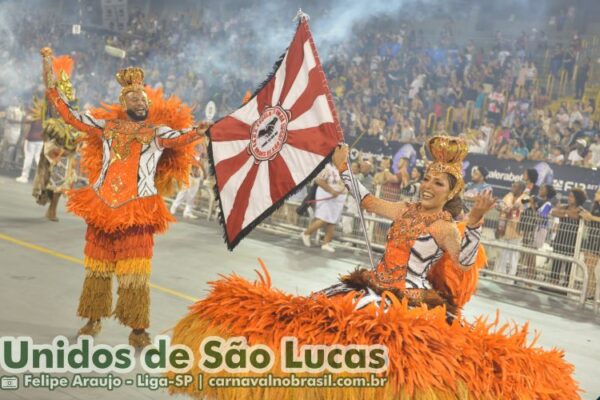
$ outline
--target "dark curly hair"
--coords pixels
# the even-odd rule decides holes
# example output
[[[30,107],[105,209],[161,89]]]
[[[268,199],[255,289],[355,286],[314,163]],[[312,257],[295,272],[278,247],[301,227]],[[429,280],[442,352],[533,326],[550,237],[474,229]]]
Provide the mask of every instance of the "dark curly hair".
[[[545,184],[541,186],[546,188],[547,200],[549,200],[553,199],[556,195],[556,191],[552,185],[549,184]]]
[[[450,199],[444,206],[443,209],[451,214],[454,220],[455,219],[460,216],[463,211],[464,206],[463,201],[458,193],[454,198]],[[452,191],[456,185],[458,181],[453,175],[446,174],[448,178],[450,191]]]
[[[585,192],[585,191],[579,188],[574,188],[569,191],[574,195],[577,207],[584,205],[587,199],[587,196]]]

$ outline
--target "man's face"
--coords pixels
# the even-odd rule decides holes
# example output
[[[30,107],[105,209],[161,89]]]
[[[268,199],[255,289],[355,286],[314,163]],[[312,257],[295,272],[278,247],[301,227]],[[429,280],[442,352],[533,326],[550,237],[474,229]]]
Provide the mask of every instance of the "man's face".
[[[146,95],[141,91],[134,91],[127,93],[124,97],[125,107],[128,113],[133,118],[141,120],[145,119],[147,115],[148,111],[148,103]]]
[[[511,190],[514,196],[520,196],[523,192],[523,188],[518,182],[514,182],[512,185]]]
[[[371,173],[372,169],[371,163],[367,161],[364,161],[364,162],[360,164],[360,172],[364,174],[365,176]]]

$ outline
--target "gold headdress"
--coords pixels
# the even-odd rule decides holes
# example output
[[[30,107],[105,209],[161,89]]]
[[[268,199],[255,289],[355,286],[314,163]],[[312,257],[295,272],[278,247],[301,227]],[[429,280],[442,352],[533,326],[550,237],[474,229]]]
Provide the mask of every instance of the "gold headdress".
[[[443,172],[453,176],[457,182],[455,186],[451,191],[448,199],[452,199],[464,189],[464,182],[462,174],[462,163],[468,152],[468,146],[463,138],[446,136],[435,136],[428,141],[427,146],[434,160],[428,167],[426,171],[439,172]]]
[[[138,67],[127,67],[129,68],[122,69],[117,72],[116,77],[117,81],[122,87],[122,89],[119,97],[121,104],[125,105],[124,104],[124,98],[127,93],[134,91],[140,91],[145,94],[144,85],[144,70]]]
[[[70,57],[66,55],[55,57],[52,60],[52,68],[54,75],[56,78],[56,85],[58,89],[69,101],[73,101],[75,99],[74,90],[70,78],[73,68],[74,64],[74,60]]]

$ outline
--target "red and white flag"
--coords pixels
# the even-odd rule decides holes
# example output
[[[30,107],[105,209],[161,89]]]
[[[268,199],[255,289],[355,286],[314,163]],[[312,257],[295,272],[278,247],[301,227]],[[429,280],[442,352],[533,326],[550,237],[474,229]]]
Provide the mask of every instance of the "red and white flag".
[[[231,250],[258,224],[282,204],[285,199],[318,174],[328,161],[334,149],[344,139],[323,70],[306,20],[302,19],[287,51],[271,77],[255,94],[252,98],[239,109],[215,123],[209,131],[210,140],[209,155],[216,179],[216,189],[219,201],[221,222],[224,226],[227,246]]]

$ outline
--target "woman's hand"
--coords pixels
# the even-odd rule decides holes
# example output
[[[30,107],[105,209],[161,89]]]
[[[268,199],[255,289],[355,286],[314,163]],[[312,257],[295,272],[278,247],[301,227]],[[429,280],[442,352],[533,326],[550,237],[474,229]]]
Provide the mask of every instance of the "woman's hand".
[[[496,203],[496,199],[492,195],[491,191],[486,191],[481,193],[474,197],[474,204],[468,216],[467,221],[467,226],[472,227],[479,225],[485,214],[490,211],[494,207]]]
[[[586,221],[590,221],[593,219],[593,215],[588,211],[586,210],[582,210],[579,215],[580,215],[580,217]]]
[[[347,144],[340,144],[335,148],[332,158],[332,162],[335,167],[341,172],[348,168],[347,164],[349,149]]]

